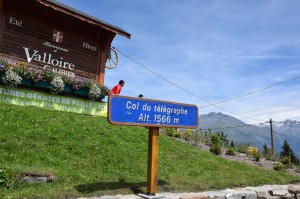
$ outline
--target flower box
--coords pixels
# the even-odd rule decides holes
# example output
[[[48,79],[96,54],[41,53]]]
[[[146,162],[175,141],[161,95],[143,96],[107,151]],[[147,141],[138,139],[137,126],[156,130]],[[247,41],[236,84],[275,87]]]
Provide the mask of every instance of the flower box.
[[[89,96],[89,89],[85,88],[80,88],[74,91],[75,96],[76,95],[87,97]]]
[[[68,84],[65,84],[63,92],[66,93],[71,93],[72,91],[72,85]]]
[[[51,89],[52,86],[50,82],[44,81],[39,80],[39,81],[34,82],[34,87],[46,89]]]
[[[23,78],[21,81],[21,85],[24,86],[31,87],[32,85],[32,80],[31,79]]]

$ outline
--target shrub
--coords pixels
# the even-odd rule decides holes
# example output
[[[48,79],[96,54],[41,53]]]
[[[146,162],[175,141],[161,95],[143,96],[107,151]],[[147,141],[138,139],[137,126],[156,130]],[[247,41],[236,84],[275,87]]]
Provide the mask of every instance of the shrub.
[[[5,85],[9,87],[17,87],[21,82],[22,78],[15,72],[11,69],[7,69],[5,72],[5,74],[2,80]]]
[[[290,157],[283,156],[285,157],[282,157],[280,161],[285,167],[286,168],[292,168],[292,164],[291,159]]]
[[[110,91],[111,90],[106,87],[107,86],[101,85],[99,85],[99,86],[101,89],[101,95],[105,96],[109,96],[108,95]]]
[[[41,80],[46,81],[52,82],[51,81],[55,78],[53,77],[57,76],[53,71],[47,68],[43,70],[40,72],[40,74],[42,78]]]
[[[255,158],[255,159],[258,163],[259,159],[263,156],[262,155],[258,149],[258,148],[252,146],[248,146],[246,149],[246,154],[254,158]]]
[[[184,138],[186,141],[190,141],[192,137],[192,133],[190,129],[187,129],[185,130],[183,136],[184,134]]]
[[[276,163],[273,165],[273,169],[277,171],[284,171],[285,169],[284,170],[284,165],[281,163]]]
[[[101,93],[101,89],[98,85],[94,84],[92,84],[89,90],[89,95],[90,99],[95,100],[100,97]]]
[[[27,79],[33,80],[35,75],[35,71],[31,69],[28,69],[27,65],[29,64],[23,62],[19,62],[17,65],[12,68],[13,71],[17,73],[20,77]]]
[[[174,132],[174,137],[181,139],[184,139],[184,133],[186,132],[182,131],[177,132],[174,128],[175,134]]]
[[[202,132],[197,131],[193,131],[191,138],[191,142],[192,141],[194,146],[196,146],[202,141],[203,137]]]
[[[262,155],[258,150],[254,152],[253,156],[258,163],[259,161],[262,156]]]
[[[235,156],[237,151],[238,150],[234,147],[229,146],[231,147],[227,147],[226,154],[228,155]]]
[[[69,77],[66,75],[61,75],[61,77],[64,83],[66,84],[73,85],[75,81],[74,79]]]
[[[252,146],[248,146],[246,150],[246,154],[251,156],[254,157],[256,153],[260,152],[258,150],[258,148]]]
[[[51,92],[57,94],[55,93],[59,93],[63,91],[64,89],[65,84],[64,83],[63,79],[59,76],[55,76],[51,82]]]
[[[263,155],[264,156],[266,160],[270,160],[274,161],[276,158],[274,154],[273,153],[271,148],[264,148]]]
[[[238,152],[242,153],[247,154],[247,150],[249,146],[249,144],[238,144]]]
[[[222,152],[222,141],[219,135],[217,134],[215,134],[211,136],[211,142],[210,151],[215,154],[218,155],[220,155]]]
[[[163,130],[162,128],[162,133],[163,133],[171,137],[175,137],[177,133],[175,129],[173,128],[164,128]]]

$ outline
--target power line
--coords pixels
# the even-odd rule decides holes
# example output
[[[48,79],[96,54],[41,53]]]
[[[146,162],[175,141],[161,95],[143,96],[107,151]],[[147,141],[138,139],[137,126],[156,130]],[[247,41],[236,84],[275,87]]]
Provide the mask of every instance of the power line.
[[[198,128],[201,130],[206,130],[204,131],[211,130],[220,130],[225,129],[236,128],[240,128],[248,126],[252,126],[261,125],[268,123],[269,123],[271,122],[267,121],[263,123],[251,124],[247,124],[239,126],[221,127],[223,128],[212,128],[206,129]],[[287,121],[289,122],[284,121],[276,122],[277,121],[272,121],[272,123],[273,125],[285,123],[291,123],[300,124],[300,122],[296,121]]]
[[[200,130],[220,130],[225,129],[236,128],[240,128],[248,126],[263,125],[261,124],[269,123],[268,120],[267,122],[254,124],[247,124],[239,126],[235,126],[225,127],[220,128],[206,129],[201,129],[200,127]]]
[[[199,107],[199,108],[203,108],[218,104],[233,100],[239,98],[249,95],[259,92],[260,92],[267,89],[277,86],[281,84],[283,84],[290,81],[300,78],[300,75],[298,75],[296,76],[286,80],[280,81],[282,82],[277,82],[266,87],[253,91],[243,94],[239,95],[223,100],[219,101],[215,103],[213,103],[209,105]]]
[[[196,95],[182,87],[176,84],[159,74],[149,68],[137,61],[130,57],[124,53],[113,47],[113,49],[114,49],[120,53],[124,56],[131,60],[137,64],[141,66],[152,73],[156,75],[162,79],[173,85],[178,88],[188,93],[193,96],[218,108],[225,111],[230,113],[247,119],[259,121],[263,121],[264,120],[260,120],[247,117],[233,112],[218,106],[210,102],[205,99],[201,98],[200,96]]]

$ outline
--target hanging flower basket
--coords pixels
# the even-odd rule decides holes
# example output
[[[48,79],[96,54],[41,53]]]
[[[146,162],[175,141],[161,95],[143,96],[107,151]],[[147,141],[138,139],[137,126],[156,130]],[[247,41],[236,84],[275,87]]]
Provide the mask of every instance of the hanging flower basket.
[[[32,80],[31,79],[23,78],[22,77],[21,84],[22,86],[31,87],[32,85]]]
[[[74,91],[75,96],[76,95],[83,96],[84,97],[88,97],[89,95],[89,89],[87,88],[80,88]]]
[[[71,93],[72,91],[72,85],[68,84],[65,84],[63,92],[66,93]]]
[[[39,80],[35,82],[34,83],[34,87],[46,89],[51,89],[52,86],[50,82],[46,81]]]

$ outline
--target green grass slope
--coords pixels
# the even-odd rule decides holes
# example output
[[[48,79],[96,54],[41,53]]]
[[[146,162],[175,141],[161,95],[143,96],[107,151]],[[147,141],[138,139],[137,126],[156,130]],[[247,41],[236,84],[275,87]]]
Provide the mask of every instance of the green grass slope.
[[[147,167],[148,129],[141,127],[112,126],[108,123],[106,118],[47,110],[34,107],[24,107],[0,103],[0,168],[9,168],[18,177],[24,172],[43,173],[52,173],[56,178],[55,182],[48,183],[27,183],[16,181],[13,187],[7,190],[0,188],[0,198],[73,198],[85,196],[98,196],[110,194],[132,194],[146,191]],[[262,185],[263,184],[288,183],[299,181],[299,179],[286,173],[266,170],[238,162],[225,160],[210,153],[186,144],[164,135],[160,135],[159,146],[159,192],[177,192],[200,191],[233,187]]]

